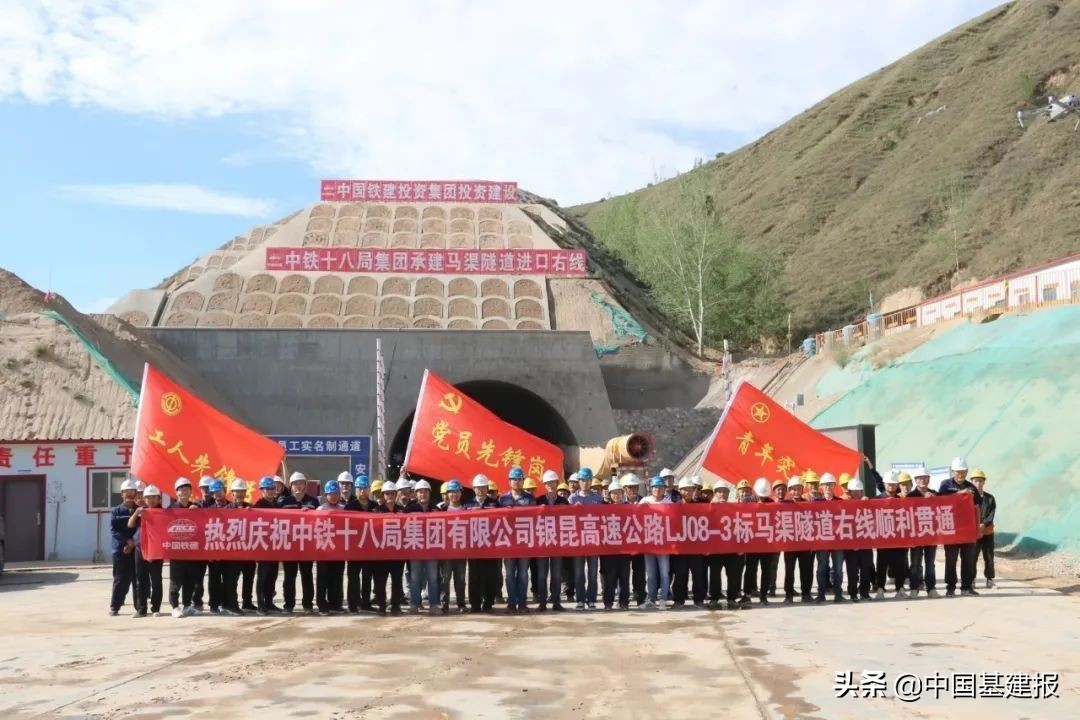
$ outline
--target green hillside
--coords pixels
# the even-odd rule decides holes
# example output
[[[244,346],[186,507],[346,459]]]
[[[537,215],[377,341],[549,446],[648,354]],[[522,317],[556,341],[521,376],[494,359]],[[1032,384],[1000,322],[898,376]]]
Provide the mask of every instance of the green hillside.
[[[777,259],[798,336],[841,324],[867,312],[869,291],[877,299],[912,285],[933,295],[966,280],[985,277],[1080,251],[1080,131],[1074,132],[1075,115],[1051,124],[1040,118],[1023,131],[1014,119],[1017,106],[1042,101],[1047,94],[1080,93],[1080,1],[1038,1],[1007,4],[957,29],[833,95],[748,146],[713,160],[686,175],[711,196],[733,235]],[[677,182],[667,181],[624,196],[570,209],[598,236],[598,240],[648,285],[648,274],[636,266],[618,224],[608,221],[631,205],[640,213],[682,202]]]

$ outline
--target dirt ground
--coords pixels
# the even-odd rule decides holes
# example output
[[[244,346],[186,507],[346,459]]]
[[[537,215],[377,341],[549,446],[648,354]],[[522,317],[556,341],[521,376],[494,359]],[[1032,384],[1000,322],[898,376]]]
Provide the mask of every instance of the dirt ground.
[[[1006,578],[982,597],[815,606],[756,605],[749,611],[592,612],[519,616],[392,617],[344,616],[133,618],[128,604],[116,618],[106,616],[111,571],[100,567],[7,572],[0,580],[0,605],[7,620],[0,631],[0,717],[163,718],[167,717],[402,718],[703,718],[722,712],[729,717],[840,718],[852,717],[1080,717],[1080,691],[1074,670],[1080,655],[1080,599],[1072,595]],[[936,672],[1060,673],[1059,698],[952,700],[947,693],[906,704],[891,695],[881,699],[836,698],[836,671],[884,670],[888,679],[904,671],[925,677]]]

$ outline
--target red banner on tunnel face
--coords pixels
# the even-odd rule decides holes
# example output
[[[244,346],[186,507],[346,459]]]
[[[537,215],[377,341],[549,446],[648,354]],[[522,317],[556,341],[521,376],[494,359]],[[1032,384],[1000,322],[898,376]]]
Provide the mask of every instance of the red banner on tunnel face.
[[[974,542],[977,538],[976,510],[966,493],[926,498],[794,503],[737,503],[574,506],[550,506],[407,514],[239,509],[151,510],[142,514],[142,554],[149,559],[364,560],[538,557],[620,554],[708,554],[923,546]]]
[[[470,398],[431,371],[426,369],[422,383],[403,469],[427,477],[444,481],[455,478],[470,486],[476,474],[485,474],[505,489],[505,479],[511,467],[520,466],[527,477],[540,482],[545,469],[553,469],[562,477],[563,453],[558,447],[504,421],[478,402]]]

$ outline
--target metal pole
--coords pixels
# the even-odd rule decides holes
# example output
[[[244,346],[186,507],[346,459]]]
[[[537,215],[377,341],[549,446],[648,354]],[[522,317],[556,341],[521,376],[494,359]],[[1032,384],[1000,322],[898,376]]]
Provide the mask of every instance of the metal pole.
[[[376,338],[376,374],[377,416],[376,439],[378,450],[379,473],[376,477],[382,478],[387,470],[386,448],[385,441],[385,369],[382,351],[381,338]]]

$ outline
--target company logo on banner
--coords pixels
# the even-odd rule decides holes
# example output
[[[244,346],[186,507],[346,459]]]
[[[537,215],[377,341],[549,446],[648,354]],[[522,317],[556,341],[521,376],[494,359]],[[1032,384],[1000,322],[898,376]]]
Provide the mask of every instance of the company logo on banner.
[[[898,547],[972,542],[977,536],[976,508],[964,494],[938,497],[781,504],[731,503],[643,505],[557,506],[400,515],[341,512],[285,513],[273,510],[214,509],[151,511],[144,514],[141,532],[143,555],[148,558],[278,560],[365,560],[533,557],[653,553],[672,554],[702,554]],[[198,527],[193,538],[172,537],[171,526],[184,519]]]
[[[400,202],[506,203],[518,203],[518,188],[516,182],[463,181],[335,180],[321,180],[321,201]]]
[[[350,472],[355,476],[369,473],[371,456],[372,438],[366,435],[353,435],[328,434],[324,435],[269,435],[271,439],[277,442],[285,451],[288,456],[311,457],[347,457],[350,462]]]
[[[552,250],[430,250],[326,248],[267,247],[266,251],[265,269],[269,271],[313,271],[347,273],[402,273],[519,275],[530,274],[572,276],[584,276],[587,272],[587,253],[583,250],[556,249]]]
[[[520,466],[527,476],[539,481],[545,470],[552,469],[562,475],[564,458],[561,450],[556,446],[504,421],[485,407],[427,369],[422,381],[408,446],[402,469],[442,481],[455,478],[470,486],[474,475],[482,473],[503,484],[511,467]]]

